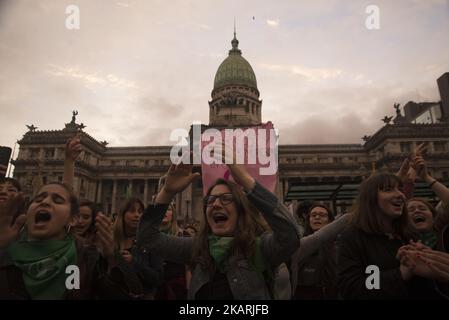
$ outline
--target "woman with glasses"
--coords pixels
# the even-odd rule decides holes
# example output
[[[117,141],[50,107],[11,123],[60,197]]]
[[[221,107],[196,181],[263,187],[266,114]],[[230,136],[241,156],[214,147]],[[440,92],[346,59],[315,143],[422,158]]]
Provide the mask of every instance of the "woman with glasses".
[[[137,244],[168,260],[183,264],[192,263],[192,277],[188,292],[188,299],[211,300],[219,300],[272,299],[274,271],[282,262],[286,261],[299,245],[299,229],[286,207],[272,194],[255,181],[241,165],[228,165],[233,178],[237,183],[220,179],[207,191],[203,206],[203,217],[199,232],[192,238],[176,237],[161,233],[159,227],[169,204],[175,195],[185,189],[200,174],[191,172],[192,166],[181,164],[170,166],[165,183],[155,200],[155,204],[148,207],[140,220],[137,237]],[[272,231],[267,233],[267,223]]]

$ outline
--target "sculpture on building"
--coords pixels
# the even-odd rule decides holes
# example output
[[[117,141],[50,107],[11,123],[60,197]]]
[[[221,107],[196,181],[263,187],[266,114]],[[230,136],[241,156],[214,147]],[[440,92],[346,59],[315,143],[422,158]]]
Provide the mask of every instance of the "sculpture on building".
[[[389,116],[386,116],[382,119],[381,119],[385,124],[389,124],[393,118],[392,116],[388,117]]]
[[[32,123],[31,125],[26,125],[26,126],[29,130],[29,132],[35,132],[35,130],[39,127],[35,127]]]
[[[400,104],[398,103],[394,103],[394,108],[396,111],[396,113],[397,117],[401,117],[400,106]]]
[[[72,118],[71,123],[75,123],[76,121],[76,116],[78,115],[78,111],[77,110],[73,110],[75,111],[72,111]]]

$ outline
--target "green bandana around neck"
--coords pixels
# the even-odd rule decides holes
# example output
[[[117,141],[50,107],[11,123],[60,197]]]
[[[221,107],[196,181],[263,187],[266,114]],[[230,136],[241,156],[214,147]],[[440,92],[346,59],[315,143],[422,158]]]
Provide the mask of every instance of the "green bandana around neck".
[[[427,232],[422,233],[421,232],[419,236],[422,243],[427,246],[431,248],[431,249],[435,249],[437,244],[437,237],[436,233],[432,230]]]
[[[77,257],[75,243],[74,239],[70,236],[63,240],[29,241],[21,240],[9,245],[8,252],[15,265],[21,269],[26,288],[32,299],[45,300],[54,300],[63,298],[66,287],[66,279],[68,275],[65,272],[67,265],[77,265]]]
[[[209,252],[215,263],[218,269],[223,273],[223,263],[225,259],[229,256],[233,243],[234,237],[221,237],[213,235],[208,237],[209,241]]]
[[[223,264],[226,258],[230,255],[233,244],[234,237],[222,237],[211,235],[209,238],[209,251],[219,271],[223,272]],[[266,270],[266,266],[265,261],[261,249],[261,239],[257,236],[256,241],[255,255],[250,262],[255,271],[256,271],[262,275]]]

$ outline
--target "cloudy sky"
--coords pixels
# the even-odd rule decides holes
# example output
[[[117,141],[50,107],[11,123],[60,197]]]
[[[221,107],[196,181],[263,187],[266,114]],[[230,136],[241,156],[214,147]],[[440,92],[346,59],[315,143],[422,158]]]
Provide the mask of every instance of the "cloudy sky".
[[[436,101],[440,99],[435,79],[449,70],[449,0],[354,1],[338,0],[282,1],[240,0],[0,0],[0,145],[12,146],[27,131],[25,124],[34,124],[41,130],[61,129],[71,120],[72,110],[79,110],[78,120],[88,127],[84,130],[99,140],[108,140],[111,146],[168,145],[171,129],[188,127],[194,121],[208,122],[208,103],[216,70],[227,54],[233,34],[233,18],[237,19],[237,34],[243,54],[255,71],[263,105],[263,121],[272,121],[280,130],[281,144],[336,143],[360,143],[363,135],[372,134],[381,127],[383,115],[394,115],[393,103]],[[368,30],[365,25],[368,15],[365,11],[369,4],[378,5],[380,12],[380,30]],[[80,8],[80,30],[66,29],[66,7],[72,4]]]

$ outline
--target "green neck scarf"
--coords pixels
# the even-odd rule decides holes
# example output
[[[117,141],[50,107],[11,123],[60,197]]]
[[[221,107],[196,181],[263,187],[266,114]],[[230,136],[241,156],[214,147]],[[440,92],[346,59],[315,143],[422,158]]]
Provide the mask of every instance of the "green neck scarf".
[[[9,246],[8,252],[15,265],[21,269],[26,288],[32,299],[42,299],[49,300],[62,299],[66,288],[66,279],[68,275],[65,272],[67,265],[77,265],[77,257],[75,243],[73,237],[67,237],[63,240],[31,241],[18,241]]]
[[[234,237],[222,237],[211,235],[209,238],[209,252],[215,263],[218,269],[223,273],[223,263],[230,253],[233,243]]]
[[[423,244],[433,249],[435,249],[437,242],[437,237],[436,233],[432,230],[433,231],[423,232],[425,233],[420,233],[419,237]]]
[[[230,255],[232,250],[234,237],[222,237],[211,235],[209,238],[209,252],[215,263],[219,271],[223,273],[225,259]],[[255,256],[253,258],[250,262],[255,271],[262,274],[266,271],[266,267],[264,259],[262,254],[261,247],[261,242],[259,236],[256,240]]]

